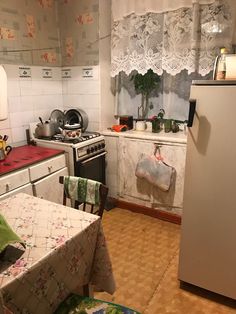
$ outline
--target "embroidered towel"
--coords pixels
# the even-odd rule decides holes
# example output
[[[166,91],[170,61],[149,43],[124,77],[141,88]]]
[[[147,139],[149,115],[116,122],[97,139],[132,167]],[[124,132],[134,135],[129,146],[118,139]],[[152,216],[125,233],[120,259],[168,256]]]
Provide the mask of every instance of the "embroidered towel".
[[[0,214],[0,254],[9,244],[18,242],[21,243],[24,248],[25,248],[25,246],[24,242],[20,238],[11,228],[8,224],[4,217]]]
[[[80,202],[86,202],[94,205],[98,205],[100,201],[99,191],[101,183],[96,181],[84,178],[71,176],[65,176],[64,179],[64,187],[67,198],[68,197],[74,200],[76,200]]]

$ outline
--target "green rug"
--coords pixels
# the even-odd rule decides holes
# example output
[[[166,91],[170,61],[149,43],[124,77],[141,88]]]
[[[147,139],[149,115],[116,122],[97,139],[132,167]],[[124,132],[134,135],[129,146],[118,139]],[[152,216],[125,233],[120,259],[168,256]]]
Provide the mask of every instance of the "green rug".
[[[91,298],[79,296],[79,295],[72,294],[63,302],[60,305],[54,314],[140,314],[138,312],[123,306]]]

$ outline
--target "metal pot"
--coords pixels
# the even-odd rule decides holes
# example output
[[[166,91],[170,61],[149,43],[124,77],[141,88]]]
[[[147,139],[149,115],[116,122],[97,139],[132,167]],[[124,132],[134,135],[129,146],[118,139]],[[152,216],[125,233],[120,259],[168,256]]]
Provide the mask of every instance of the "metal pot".
[[[53,122],[49,120],[48,120],[43,123],[42,119],[40,118],[41,123],[38,123],[36,128],[35,131],[35,135],[37,138],[44,137],[51,137],[55,135],[57,130],[57,125]]]
[[[64,138],[68,140],[72,140],[77,138],[81,136],[82,130],[80,124],[69,125],[65,124],[63,129],[59,127],[59,129],[64,137]]]
[[[66,110],[65,117],[65,124],[68,125],[80,124],[81,126],[82,132],[83,132],[87,129],[88,125],[88,116],[82,109],[76,108],[78,109],[71,109],[67,111]]]

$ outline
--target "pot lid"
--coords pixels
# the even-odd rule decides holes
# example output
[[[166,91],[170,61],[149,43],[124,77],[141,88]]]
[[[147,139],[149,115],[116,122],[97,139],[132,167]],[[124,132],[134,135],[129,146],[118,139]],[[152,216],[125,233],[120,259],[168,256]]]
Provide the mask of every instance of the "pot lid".
[[[66,124],[64,125],[64,129],[72,130],[81,128],[81,124],[79,123],[76,123],[72,124]]]
[[[63,127],[65,122],[65,117],[64,113],[60,110],[58,109],[56,109],[52,111],[50,117],[50,121],[54,122],[58,127]]]

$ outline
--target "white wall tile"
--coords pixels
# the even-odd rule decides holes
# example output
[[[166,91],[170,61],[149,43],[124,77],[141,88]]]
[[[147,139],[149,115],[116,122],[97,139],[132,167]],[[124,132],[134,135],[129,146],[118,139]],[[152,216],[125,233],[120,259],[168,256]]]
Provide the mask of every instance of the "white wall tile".
[[[14,113],[10,113],[10,118],[9,116],[10,122],[11,129],[12,128],[17,128],[22,126],[23,125],[22,120],[22,115],[25,113],[20,112],[16,112]]]
[[[20,87],[19,80],[8,80],[7,89],[8,97],[15,96],[20,96]]]
[[[26,132],[24,127],[23,126],[21,127],[13,128],[11,129],[12,133],[12,142],[15,143],[19,142],[26,141]]]
[[[9,129],[10,127],[10,121],[9,116],[8,114],[8,119],[1,121],[0,122],[0,130]],[[1,132],[2,134],[2,131]]]
[[[8,97],[8,112],[18,112],[22,111],[21,106],[21,97],[17,96],[18,97]]]
[[[99,94],[99,85],[100,87],[99,81],[69,81],[68,84],[68,94],[83,94],[88,95],[88,94],[92,95],[95,94]]]

